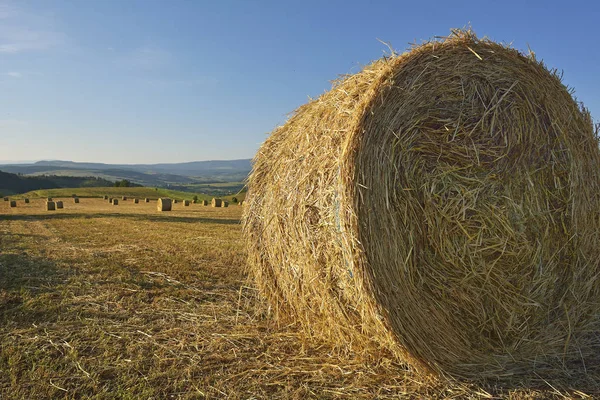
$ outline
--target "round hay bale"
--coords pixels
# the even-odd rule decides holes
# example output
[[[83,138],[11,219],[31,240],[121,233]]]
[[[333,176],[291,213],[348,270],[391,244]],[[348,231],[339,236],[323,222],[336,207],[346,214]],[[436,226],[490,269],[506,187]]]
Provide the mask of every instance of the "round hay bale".
[[[51,201],[46,201],[45,206],[46,204],[46,210],[49,211],[56,210],[56,206],[55,202]]]
[[[150,199],[149,198],[145,198],[145,202],[148,203],[150,202]]]
[[[17,202],[15,200],[11,200],[10,202],[10,206],[11,208],[16,207],[17,207]]]
[[[172,209],[172,203],[171,199],[167,198],[159,198],[157,202],[157,210],[160,211],[171,211]]]
[[[9,197],[4,197],[4,201],[8,202],[9,201]]]
[[[109,197],[106,195],[104,195],[103,198],[104,200],[108,200]]]
[[[222,205],[222,201],[221,199],[213,198],[211,202],[211,206],[214,207],[221,207]]]
[[[136,198],[133,200],[135,204],[138,204],[139,203],[139,199]]]
[[[112,205],[115,206],[119,204],[119,200],[117,199],[112,199]]]
[[[25,198],[24,201],[25,204],[29,204],[30,202],[31,201],[27,198]]]
[[[203,206],[207,206],[209,205],[208,200],[202,200],[202,204]]]
[[[176,200],[175,198],[173,201],[173,204],[177,204],[178,202],[177,198]]]
[[[125,201],[127,200],[127,197],[126,196],[122,196],[122,200]]]
[[[221,203],[221,207],[227,207],[229,206],[229,202],[227,201],[222,201]]]
[[[46,201],[53,201],[53,198],[51,197],[47,197]]]
[[[423,44],[402,55],[381,59],[334,84],[332,90],[298,109],[285,125],[276,129],[257,152],[248,184],[244,221],[250,269],[259,288],[279,318],[296,320],[314,334],[323,334],[354,350],[384,346],[420,371],[466,378],[512,377],[527,373],[542,376],[583,371],[599,364],[600,301],[600,195],[600,155],[591,117],[573,98],[556,73],[548,71],[542,63],[515,50],[459,30],[446,40]]]
[[[112,203],[113,199],[114,198],[108,198],[108,202],[111,203]]]
[[[74,197],[76,198],[73,198],[73,202],[76,204],[77,204],[81,201],[80,200],[78,197]]]
[[[190,205],[190,201],[188,200],[183,200],[183,204],[184,206],[188,206]]]
[[[56,206],[56,209],[63,209],[64,207],[63,202],[61,201],[57,201],[55,202]]]

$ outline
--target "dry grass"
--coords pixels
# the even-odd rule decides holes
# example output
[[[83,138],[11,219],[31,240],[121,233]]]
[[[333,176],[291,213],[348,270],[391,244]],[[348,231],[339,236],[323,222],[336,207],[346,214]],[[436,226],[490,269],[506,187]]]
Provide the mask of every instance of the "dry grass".
[[[89,199],[79,204],[67,203],[64,209],[51,214],[44,213],[44,201],[34,200],[27,205],[12,210],[5,202],[0,207],[0,399],[70,399],[74,398],[237,399],[372,399],[423,398],[454,399],[507,398],[511,399],[590,398],[574,391],[561,394],[549,386],[539,390],[474,386],[422,378],[403,365],[395,363],[391,354],[382,350],[375,361],[356,354],[341,354],[329,343],[307,339],[297,326],[277,326],[268,315],[268,309],[256,298],[256,290],[249,286],[244,272],[246,259],[239,222],[241,207],[217,208],[194,206],[164,214],[157,212],[154,204],[124,203],[118,208],[100,199]]]

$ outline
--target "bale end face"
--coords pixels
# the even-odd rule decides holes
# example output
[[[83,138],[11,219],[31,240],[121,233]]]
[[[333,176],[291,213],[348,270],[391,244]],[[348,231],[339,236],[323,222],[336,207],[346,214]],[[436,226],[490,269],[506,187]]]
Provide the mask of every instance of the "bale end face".
[[[51,201],[46,201],[45,206],[46,204],[46,210],[49,211],[56,210],[56,206],[55,202]]]
[[[157,202],[157,210],[162,212],[171,211],[172,209],[172,203],[171,199],[167,198],[159,198]]]

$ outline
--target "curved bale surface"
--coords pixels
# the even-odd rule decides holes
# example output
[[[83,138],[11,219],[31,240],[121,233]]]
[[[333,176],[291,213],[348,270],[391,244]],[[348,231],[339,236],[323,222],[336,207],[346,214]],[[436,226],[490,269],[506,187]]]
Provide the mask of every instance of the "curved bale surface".
[[[296,320],[312,333],[331,337],[342,347],[364,351],[383,346],[422,372],[474,379],[491,377],[564,376],[600,365],[598,353],[600,270],[600,157],[597,138],[589,113],[578,105],[555,72],[548,71],[541,62],[497,43],[478,39],[470,32],[458,31],[445,40],[423,44],[404,54],[376,61],[360,72],[336,82],[331,90],[305,105],[269,137],[255,157],[243,214],[251,274],[278,317]]]
[[[157,201],[157,210],[160,211],[171,211],[172,209],[172,203],[171,199],[167,198],[159,198]]]

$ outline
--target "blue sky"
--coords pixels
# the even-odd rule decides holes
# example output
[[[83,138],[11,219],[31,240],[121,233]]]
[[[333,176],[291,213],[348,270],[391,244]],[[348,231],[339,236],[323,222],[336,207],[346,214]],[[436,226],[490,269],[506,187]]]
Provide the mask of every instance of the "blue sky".
[[[360,71],[361,66],[381,56],[388,49],[376,39],[391,43],[396,50],[405,50],[411,43],[449,34],[449,29],[471,25],[479,36],[487,36],[526,51],[528,45],[548,66],[564,70],[564,81],[576,90],[576,96],[590,109],[596,121],[600,120],[600,60],[598,25],[600,18],[600,2],[564,1],[355,1],[156,1],[150,0],[0,1],[0,161],[54,159],[116,163],[151,163],[252,157],[270,130],[286,121],[286,115],[300,105],[324,92],[338,75]]]

